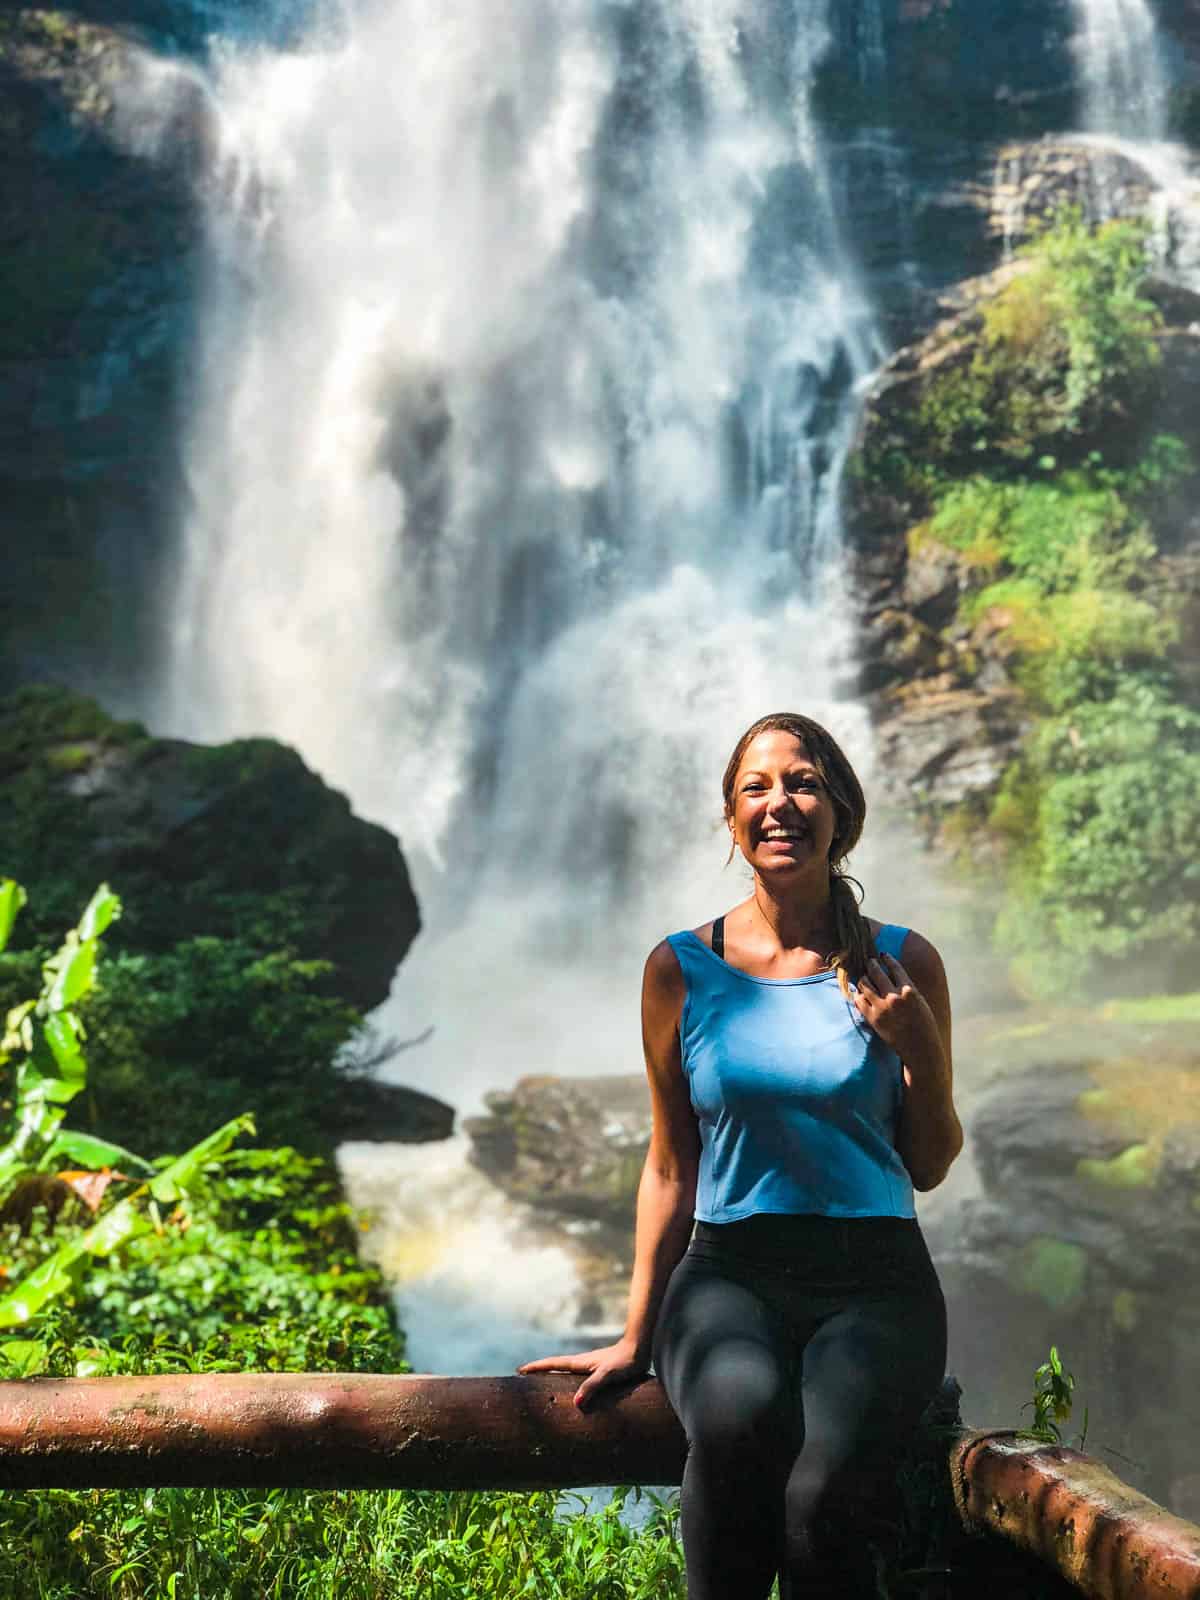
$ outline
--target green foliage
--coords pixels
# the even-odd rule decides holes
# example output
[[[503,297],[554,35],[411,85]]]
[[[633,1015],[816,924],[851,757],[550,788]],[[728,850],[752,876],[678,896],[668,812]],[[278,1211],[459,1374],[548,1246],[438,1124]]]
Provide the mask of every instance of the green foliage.
[[[952,486],[940,500],[927,529],[932,538],[963,553],[970,565],[987,573],[1002,565],[1017,575],[1034,581],[1040,594],[1051,594],[1078,587],[1120,583],[1144,569],[1156,550],[1149,529],[1112,483],[1098,481],[1094,474],[1076,468],[1047,481],[999,481],[977,474]]]
[[[1026,1435],[1045,1443],[1061,1443],[1062,1437],[1059,1424],[1069,1420],[1073,1406],[1074,1376],[1065,1372],[1056,1346],[1051,1346],[1049,1361],[1036,1368],[1033,1398],[1021,1408],[1034,1410],[1034,1423]],[[1083,1429],[1076,1446],[1082,1450],[1087,1430],[1087,1412],[1085,1408]]]
[[[1145,588],[1157,554],[1151,520],[1161,501],[1196,471],[1188,449],[1175,435],[1156,436],[1118,465],[1087,444],[1103,430],[1127,421],[1158,365],[1158,312],[1140,293],[1146,269],[1144,228],[1114,223],[1090,231],[1077,212],[1063,211],[1026,251],[1027,266],[982,311],[982,336],[970,360],[953,362],[927,388],[921,426],[930,429],[936,470],[921,538],[959,553],[967,589],[958,618],[976,650],[998,653],[1025,696],[1034,726],[1021,756],[1007,773],[988,822],[1009,842],[1008,892],[995,931],[1022,988],[1050,996],[1069,978],[1078,984],[1099,957],[1161,959],[1172,942],[1197,932],[1200,889],[1193,866],[1197,842],[1197,717],[1186,705],[1168,663],[1178,631],[1170,600],[1152,599]]]
[[[113,953],[106,957],[102,980],[81,1007],[93,1071],[84,1103],[84,1118],[92,1131],[143,1148],[183,1149],[197,1128],[228,1120],[247,1107],[253,1111],[264,1139],[326,1151],[331,1148],[342,1081],[333,1061],[361,1024],[353,1007],[327,993],[327,964],[293,958],[284,952],[264,952],[239,941],[205,937],[184,941],[161,955]],[[0,956],[0,1008],[13,1004],[27,986],[36,959],[23,951]]]
[[[69,1132],[59,1132],[66,1106],[87,1086],[87,1063],[82,1047],[84,1028],[75,1008],[94,986],[99,939],[121,911],[119,900],[104,884],[94,893],[77,927],[70,930],[57,952],[42,963],[40,993],[7,1008],[4,1034],[0,1038],[0,1067],[10,1085],[5,1117],[0,1126],[0,1192],[7,1193],[23,1174],[46,1170],[63,1155],[80,1159],[78,1143]],[[12,880],[0,880],[0,954],[26,899],[24,890]],[[122,1148],[92,1141],[90,1149],[104,1160],[138,1160]]]
[[[1179,702],[1168,679],[1146,672],[1125,674],[1106,701],[1083,701],[1046,719],[1029,742],[1025,756],[1008,776],[994,812],[994,822],[1009,833],[1014,849],[1014,890],[997,930],[1032,991],[1049,994],[1094,956],[1125,958],[1139,951],[1151,958],[1197,936],[1200,920],[1200,715]]]
[[[404,1349],[381,1302],[378,1273],[357,1258],[355,1217],[341,1196],[334,1173],[326,1162],[285,1148],[232,1150],[202,1198],[189,1207],[188,1225],[168,1240],[146,1236],[124,1255],[120,1264],[90,1274],[80,1312],[91,1329],[114,1341],[128,1327],[168,1337],[190,1349],[207,1351],[206,1365],[249,1366],[248,1351],[264,1369],[318,1370],[330,1364],[313,1342],[344,1360],[356,1348],[355,1370],[395,1370]],[[374,1353],[366,1365],[360,1348],[363,1339]]]
[[[78,1290],[83,1274],[95,1258],[107,1258],[139,1238],[152,1233],[161,1237],[165,1230],[160,1205],[169,1203],[175,1206],[170,1219],[179,1228],[188,1220],[184,1201],[205,1182],[207,1168],[224,1154],[238,1134],[253,1130],[252,1120],[241,1116],[221,1128],[171,1162],[82,1231],[76,1231],[21,1278],[19,1282],[0,1297],[0,1328],[29,1323],[53,1300]]]
[[[1002,467],[1025,466],[1055,438],[1068,442],[1095,432],[1103,422],[1132,413],[1143,396],[1161,358],[1155,336],[1162,321],[1156,307],[1140,293],[1147,269],[1146,225],[1125,220],[1090,229],[1078,209],[1067,207],[1021,252],[1026,266],[983,308],[981,337],[967,360],[951,359],[925,390],[917,414],[917,430],[925,457],[948,466],[977,457]]]

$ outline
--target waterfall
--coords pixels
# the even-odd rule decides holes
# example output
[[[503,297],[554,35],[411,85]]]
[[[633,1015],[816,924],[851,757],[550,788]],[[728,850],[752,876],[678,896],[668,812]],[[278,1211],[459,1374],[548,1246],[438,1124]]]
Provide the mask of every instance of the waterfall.
[[[1169,73],[1161,35],[1148,0],[1072,0],[1075,22],[1073,46],[1079,80],[1082,132],[1104,149],[1131,160],[1146,173],[1154,189],[1149,210],[1158,268],[1190,288],[1200,288],[1200,182],[1195,158],[1184,144],[1169,140]],[[1120,181],[1113,166],[1100,159],[1093,170],[1098,216],[1120,215]]]
[[[828,36],[822,0],[520,1],[499,28],[488,0],[361,0],[313,22],[301,49],[231,48],[217,63],[212,91],[221,148],[210,216],[211,260],[188,451],[190,506],[170,607],[173,643],[161,723],[204,740],[264,732],[289,741],[363,812],[397,831],[412,866],[427,930],[403,970],[387,1022],[408,1033],[434,1025],[431,1047],[405,1055],[405,1076],[461,1103],[526,1071],[638,1070],[637,978],[646,950],[671,928],[707,917],[743,892],[721,870],[719,771],[739,729],[764,710],[795,705],[828,719],[861,762],[870,758],[864,714],[836,693],[852,644],[839,595],[838,482],[861,386],[883,354],[870,309],[839,236],[825,153],[808,102]]]
[[[1076,22],[1073,44],[1081,86],[1083,131],[1123,139],[1161,141],[1167,137],[1167,78],[1155,19],[1148,0],[1073,0]]]

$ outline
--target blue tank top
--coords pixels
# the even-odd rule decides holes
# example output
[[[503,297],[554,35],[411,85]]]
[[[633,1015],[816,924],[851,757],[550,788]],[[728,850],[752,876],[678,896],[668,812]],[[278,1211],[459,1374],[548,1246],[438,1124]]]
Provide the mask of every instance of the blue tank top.
[[[669,935],[687,986],[680,1024],[683,1067],[699,1124],[701,1147],[695,1217],[710,1223],[731,1222],[758,1213],[915,1217],[913,1187],[893,1140],[904,1088],[899,1056],[876,1035],[843,994],[834,971],[792,979],[765,979],[742,972],[714,953],[695,933],[687,931]],[[886,924],[876,938],[876,949],[897,958],[909,929]]]

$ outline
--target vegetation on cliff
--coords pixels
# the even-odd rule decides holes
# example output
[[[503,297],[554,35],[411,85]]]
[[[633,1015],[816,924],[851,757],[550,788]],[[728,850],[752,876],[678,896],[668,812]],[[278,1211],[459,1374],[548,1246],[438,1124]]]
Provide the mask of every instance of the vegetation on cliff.
[[[1174,541],[1181,493],[1195,482],[1194,442],[1156,429],[1164,318],[1147,291],[1146,229],[1133,221],[1090,227],[1068,209],[1034,239],[1003,283],[930,361],[908,419],[868,438],[857,472],[908,509],[907,558],[950,563],[959,595],[938,660],[961,684],[1002,679],[1019,693],[1029,733],[984,806],[974,796],[957,809],[959,859],[970,862],[982,837],[1004,844],[1005,893],[995,932],[1023,989],[1051,995],[1100,960],[1134,962],[1166,987],[1182,980],[1200,925],[1200,717],[1176,651],[1182,600],[1165,577],[1161,556]]]

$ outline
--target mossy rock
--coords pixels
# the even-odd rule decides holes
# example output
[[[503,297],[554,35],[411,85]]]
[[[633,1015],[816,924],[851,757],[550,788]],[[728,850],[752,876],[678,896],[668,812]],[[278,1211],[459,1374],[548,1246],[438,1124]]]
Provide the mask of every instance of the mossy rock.
[[[98,881],[107,880],[121,895],[127,909],[109,938],[114,949],[157,952],[196,936],[236,937],[263,950],[282,948],[333,964],[335,991],[362,1011],[385,999],[395,970],[420,925],[418,911],[398,841],[384,829],[355,818],[345,797],[328,788],[291,749],[268,739],[241,740],[212,748],[150,736],[142,725],[114,720],[93,700],[53,686],[29,686],[0,701],[0,778],[7,802],[0,816],[0,873],[21,880],[31,897],[18,929],[24,944],[55,942],[76,919]]]

